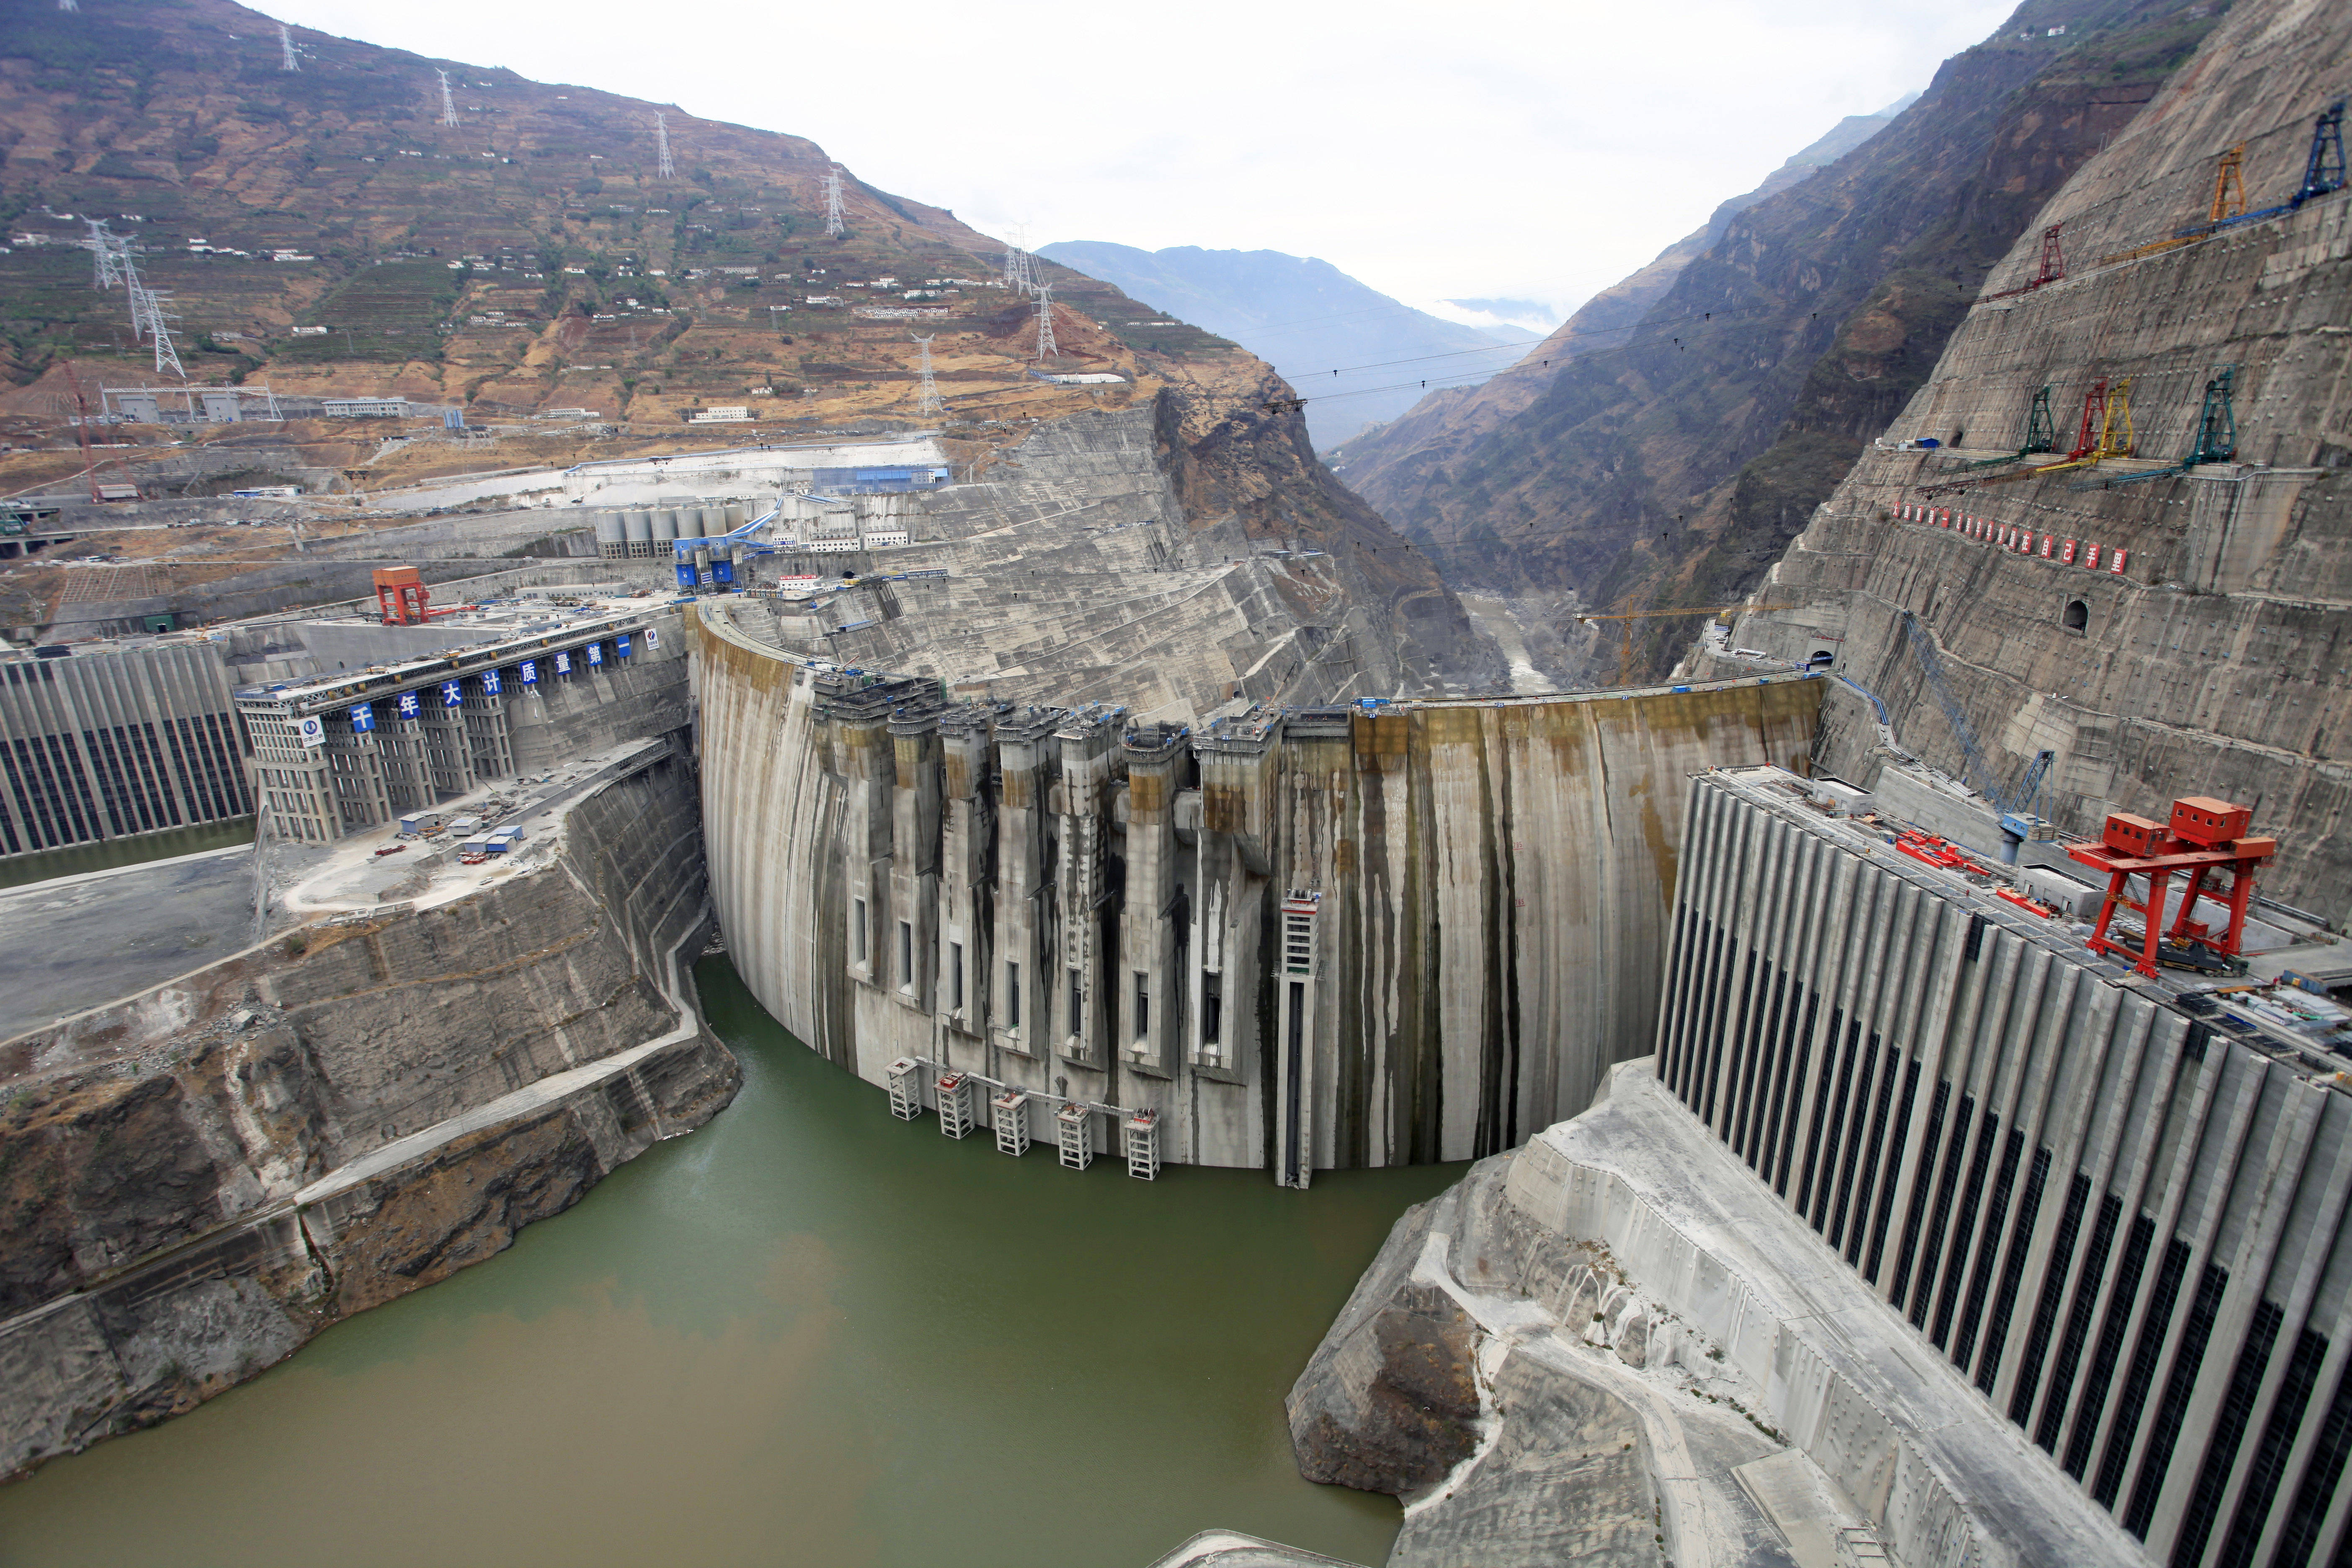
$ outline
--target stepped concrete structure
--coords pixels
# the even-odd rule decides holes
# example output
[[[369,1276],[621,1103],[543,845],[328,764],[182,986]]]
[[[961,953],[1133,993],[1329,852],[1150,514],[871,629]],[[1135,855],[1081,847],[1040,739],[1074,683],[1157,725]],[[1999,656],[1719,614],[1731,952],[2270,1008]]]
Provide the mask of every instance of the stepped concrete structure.
[[[1607,1066],[1647,1040],[1678,841],[1677,784],[1692,769],[1742,761],[1795,763],[1810,749],[1822,683],[1789,676],[1666,690],[1504,701],[1436,700],[1282,709],[1239,700],[1190,725],[1148,721],[1121,708],[950,701],[940,679],[872,675],[798,658],[762,637],[766,609],[741,597],[699,601],[692,631],[712,893],[738,973],[787,1029],[841,1066],[928,1105],[943,1073],[1025,1094],[1007,1110],[1032,1137],[1069,1104],[1102,1133],[1146,1112],[1160,1159],[1269,1169],[1283,1184],[1306,1186],[1316,1169],[1465,1158],[1506,1148],[1587,1102]]]
[[[2295,203],[2310,168],[2315,123],[2347,96],[2352,15],[2339,5],[2238,5],[2149,104],[2064,186],[2000,268],[1922,389],[1776,565],[1756,602],[1795,608],[1741,617],[1727,644],[1788,661],[1832,655],[1837,670],[1879,698],[1901,745],[1982,791],[2011,784],[2044,748],[2055,753],[2036,809],[2070,834],[2093,836],[2111,808],[2160,816],[2172,795],[2195,791],[2250,804],[2284,847],[2264,891],[2342,922],[2352,913],[2352,689],[2342,650],[2352,644],[2352,384],[2344,374],[2352,312],[2352,189],[2324,190]],[[1850,695],[1829,708],[1822,765],[1866,787],[1883,752],[1874,714]],[[2134,455],[2060,467],[2080,437],[2086,395],[2127,383],[2129,422],[2110,441]],[[2207,229],[2221,156],[2242,143],[2250,221]],[[1903,626],[1909,614],[1934,641],[1950,700],[1985,762],[1973,768]],[[2231,456],[2189,465],[2223,371],[2230,373]],[[2035,393],[2049,387],[2058,451],[2005,464],[1991,461],[2020,447]],[[2065,275],[2036,288],[2047,229],[2057,229]],[[1757,664],[1706,655],[1689,668],[1725,674]],[[1902,449],[1914,437],[1936,437],[1946,450]],[[2107,428],[2105,395],[2090,435]]]
[[[625,737],[684,729],[689,721],[683,616],[669,600],[615,595],[551,608],[503,613],[491,624],[425,632],[432,651],[394,652],[390,662],[237,692],[236,711],[251,747],[253,785],[279,837],[326,844],[470,792],[487,781],[544,772],[562,760],[603,749]],[[325,645],[333,625],[311,626],[310,640]],[[389,639],[408,627],[362,627]]]

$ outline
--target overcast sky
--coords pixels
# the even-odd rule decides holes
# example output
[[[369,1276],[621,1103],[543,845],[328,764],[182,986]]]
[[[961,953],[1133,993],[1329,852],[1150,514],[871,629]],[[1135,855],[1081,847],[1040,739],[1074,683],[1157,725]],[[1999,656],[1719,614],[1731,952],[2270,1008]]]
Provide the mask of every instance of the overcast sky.
[[[1380,289],[1424,307],[1444,297],[1523,296],[1570,307],[1630,272],[1847,114],[1873,111],[1927,84],[1940,59],[1992,31],[2011,0],[1706,0],[1677,5],[1545,0],[1311,5],[1213,0],[1175,7],[1068,0],[1014,5],[932,1],[754,7],[442,0],[277,0],[269,14],[341,36],[680,105],[688,113],[808,136],[870,184],[947,207],[992,235],[1024,222],[1032,246],[1065,239],[1281,251],[1321,258]]]

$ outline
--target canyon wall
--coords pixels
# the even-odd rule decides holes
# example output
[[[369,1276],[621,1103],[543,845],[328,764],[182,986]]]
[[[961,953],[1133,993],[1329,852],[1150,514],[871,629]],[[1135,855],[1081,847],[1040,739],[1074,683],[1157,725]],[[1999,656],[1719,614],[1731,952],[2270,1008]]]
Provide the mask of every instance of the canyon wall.
[[[1979,788],[2009,786],[2042,749],[2055,754],[2036,808],[2066,833],[2093,836],[2110,809],[2163,816],[2177,795],[2211,794],[2252,805],[2256,828],[2282,843],[2263,890],[2339,923],[2352,917],[2352,700],[2343,652],[2352,642],[2352,396],[2344,376],[2352,300],[2352,195],[2340,188],[2298,203],[2316,121],[2342,100],[2352,20],[2341,8],[2242,4],[2158,97],[2065,185],[2000,266],[1893,431],[1943,440],[1940,452],[1872,447],[1796,540],[1758,595],[1788,610],[1744,617],[1730,644],[1798,660],[1823,652],[1883,701],[1901,744]],[[1870,710],[1850,700],[1829,708],[1823,765],[1865,783],[1876,774],[1879,736]],[[2094,438],[2108,415],[2107,392],[2127,382],[2129,424],[2114,443],[2133,454],[2068,465],[2088,395],[2100,394]],[[2252,220],[2200,232],[2210,215],[2220,155],[2241,145]],[[1983,759],[1971,764],[1905,627],[1908,616],[1934,646],[1954,703]],[[2016,458],[2035,395],[2045,389],[2056,418],[2054,453]],[[2039,287],[2041,229],[2062,225],[2066,276]],[[1755,666],[1701,658],[1716,672]]]
[[[1612,610],[1727,605],[1752,586],[1885,419],[1918,384],[1988,271],[2032,221],[2037,205],[2137,113],[2214,23],[2221,7],[2186,0],[2107,0],[2088,5],[2028,0],[1990,37],[1945,61],[1924,94],[1889,126],[1834,163],[1738,213],[1660,289],[1633,278],[1620,288],[1646,308],[1634,314],[1617,302],[1592,321],[1574,357],[1539,349],[1512,399],[1469,398],[1349,442],[1341,470],[1383,514],[1432,552],[1455,587]],[[1645,674],[1662,672],[1688,638],[1690,621],[1633,623],[1636,658]],[[1572,679],[1594,667],[1590,647],[1557,674]]]
[[[816,667],[753,635],[767,612],[740,601],[702,601],[694,622],[705,822],[714,898],[737,970],[763,1005],[808,1046],[877,1085],[898,1077],[931,1102],[943,1071],[1027,1095],[1004,1113],[1045,1140],[1062,1106],[1076,1103],[1098,1150],[1145,1113],[1163,1159],[1267,1169],[1301,1186],[1315,1169],[1457,1159],[1500,1150],[1584,1105],[1609,1063],[1647,1048],[1686,774],[1755,758],[1786,763],[1810,748],[1822,685],[1797,676],[1575,699],[1278,709],[1237,700],[1193,728],[1139,722],[1123,709],[948,702],[940,682]]]
[[[315,923],[129,999],[0,1044],[0,1221],[12,1241],[0,1263],[0,1475],[180,1412],[283,1358],[325,1325],[499,1252],[522,1226],[568,1206],[609,1171],[655,1142],[697,1127],[732,1098],[737,1066],[696,1019],[686,971],[709,926],[691,763],[666,744],[576,805],[510,880],[454,903],[423,910],[403,906]]]

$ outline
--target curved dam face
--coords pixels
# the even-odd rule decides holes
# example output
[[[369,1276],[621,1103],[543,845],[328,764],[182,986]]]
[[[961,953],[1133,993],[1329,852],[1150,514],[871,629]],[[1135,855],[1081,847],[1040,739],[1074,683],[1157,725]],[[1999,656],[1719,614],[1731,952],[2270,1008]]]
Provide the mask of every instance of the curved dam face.
[[[1193,729],[1131,722],[1124,710],[947,703],[938,682],[844,671],[799,660],[736,626],[730,605],[706,601],[693,623],[706,842],[713,897],[737,969],[761,1003],[797,1037],[914,1110],[939,1103],[1017,1149],[1028,1139],[1139,1160],[1269,1167],[1285,1184],[1306,1185],[1314,1169],[1462,1159],[1501,1150],[1586,1105],[1609,1065],[1648,1048],[1687,774],[1752,761],[1801,766],[1812,741],[1822,685],[1798,676],[1607,696],[1280,710],[1238,703]]]

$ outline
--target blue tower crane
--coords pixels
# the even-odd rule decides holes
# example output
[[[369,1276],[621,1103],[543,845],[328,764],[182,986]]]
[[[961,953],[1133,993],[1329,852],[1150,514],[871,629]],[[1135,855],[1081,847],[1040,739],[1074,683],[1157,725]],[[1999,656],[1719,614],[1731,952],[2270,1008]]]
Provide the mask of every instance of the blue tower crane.
[[[2033,810],[2054,752],[2040,750],[2017,780],[2006,787],[1995,780],[1964,709],[1948,685],[1933,637],[1912,611],[1900,612],[1904,635],[1960,749],[1963,778],[1992,803],[2003,835],[2002,859],[2013,864],[2019,845],[2033,837],[2036,830],[2046,826]]]

